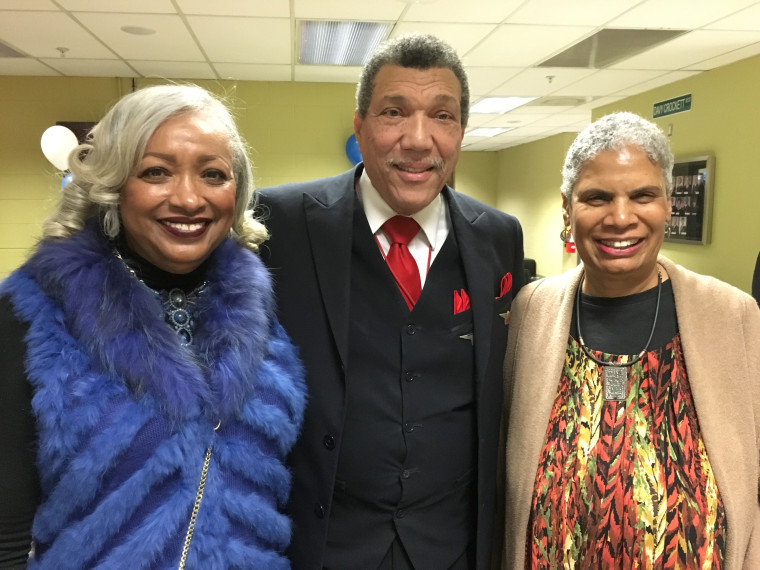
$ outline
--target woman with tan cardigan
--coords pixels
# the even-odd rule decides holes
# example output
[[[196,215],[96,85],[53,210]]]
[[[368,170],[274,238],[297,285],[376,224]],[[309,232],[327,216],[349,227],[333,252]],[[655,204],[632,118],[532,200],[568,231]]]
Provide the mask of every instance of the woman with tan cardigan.
[[[760,570],[760,311],[751,296],[713,278],[695,274],[659,255],[671,209],[673,157],[664,134],[653,124],[631,113],[616,113],[600,119],[581,132],[569,150],[563,170],[562,202],[565,225],[564,240],[572,232],[582,264],[562,276],[544,278],[523,288],[513,305],[505,369],[506,487],[505,569],[702,568]]]

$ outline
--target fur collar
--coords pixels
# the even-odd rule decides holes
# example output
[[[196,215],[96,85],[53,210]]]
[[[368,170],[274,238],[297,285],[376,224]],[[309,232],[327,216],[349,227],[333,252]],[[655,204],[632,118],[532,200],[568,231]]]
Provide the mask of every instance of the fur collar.
[[[121,378],[138,397],[152,398],[173,417],[188,417],[202,413],[212,418],[224,418],[239,411],[246,400],[252,396],[256,383],[255,373],[264,357],[273,317],[273,306],[270,276],[258,257],[230,239],[225,240],[210,257],[206,291],[199,298],[195,313],[196,325],[192,347],[183,348],[174,332],[164,322],[163,311],[153,292],[131,274],[114,254],[96,222],[92,221],[82,231],[67,239],[45,241],[22,268],[61,309],[68,331],[87,351],[95,369]]]

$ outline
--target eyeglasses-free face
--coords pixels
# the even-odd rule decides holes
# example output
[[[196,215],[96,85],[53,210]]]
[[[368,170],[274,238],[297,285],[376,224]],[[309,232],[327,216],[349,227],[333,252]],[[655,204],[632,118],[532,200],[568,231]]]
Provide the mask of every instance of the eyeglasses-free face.
[[[667,198],[662,169],[651,161],[639,146],[626,145],[619,149],[600,153],[584,165],[569,201],[563,195],[563,208],[565,223],[571,226],[579,255],[586,270],[584,292],[600,296],[622,296],[645,290],[657,284],[656,259],[664,239],[665,225],[671,214],[671,200]]]
[[[232,158],[226,136],[213,129],[210,123],[199,114],[186,114],[168,119],[157,128],[149,140],[144,154],[121,192],[120,211],[127,243],[136,253],[163,270],[179,274],[188,273],[199,266],[227,236],[234,218],[236,185],[233,177]]]

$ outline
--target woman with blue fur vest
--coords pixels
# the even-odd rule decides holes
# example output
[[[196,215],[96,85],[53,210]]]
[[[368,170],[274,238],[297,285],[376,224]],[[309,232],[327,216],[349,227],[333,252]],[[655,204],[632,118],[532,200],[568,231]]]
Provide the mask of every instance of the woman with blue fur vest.
[[[200,87],[169,85],[140,89],[117,102],[69,158],[72,175],[32,257],[0,285],[0,457],[0,567],[137,569],[158,568],[289,568],[285,554],[290,538],[290,522],[282,512],[290,491],[290,475],[283,461],[297,436],[305,402],[305,386],[296,352],[276,319],[269,275],[255,253],[268,232],[248,211],[253,188],[248,152],[225,105]]]

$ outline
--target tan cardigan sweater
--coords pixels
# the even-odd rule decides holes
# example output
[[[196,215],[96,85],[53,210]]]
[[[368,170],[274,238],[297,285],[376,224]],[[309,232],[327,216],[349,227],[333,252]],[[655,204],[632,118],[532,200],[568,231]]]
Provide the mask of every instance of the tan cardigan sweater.
[[[724,569],[729,570],[760,570],[760,310],[751,296],[714,278],[698,275],[660,256],[659,261],[671,277],[685,362],[701,431],[726,513],[727,537]],[[527,528],[538,461],[564,361],[574,299],[582,267],[577,267],[560,276],[545,278],[523,288],[513,303],[505,368],[505,405],[502,437],[506,447],[505,540],[502,568],[524,570]]]

